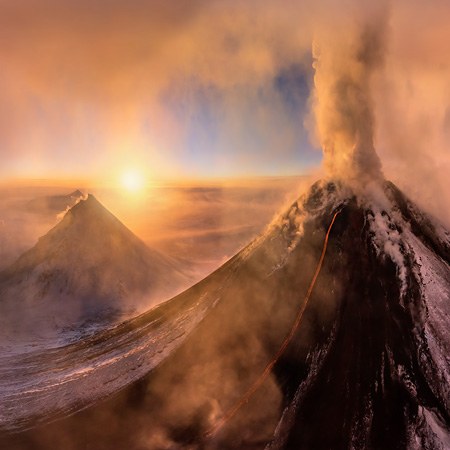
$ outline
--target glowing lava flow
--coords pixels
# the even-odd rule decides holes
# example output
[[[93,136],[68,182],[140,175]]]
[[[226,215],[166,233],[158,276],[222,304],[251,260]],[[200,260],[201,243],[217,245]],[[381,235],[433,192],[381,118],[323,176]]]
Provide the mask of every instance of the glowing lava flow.
[[[217,423],[204,434],[205,438],[211,438],[234,416],[243,405],[247,403],[252,396],[264,382],[279,359],[283,354],[291,341],[300,324],[317,279],[320,273],[323,263],[327,248],[330,233],[336,218],[340,212],[339,209],[334,215],[328,229],[325,237],[322,252],[318,264],[302,305],[293,325],[289,333],[284,340],[278,351],[273,358],[267,365],[261,374],[234,406],[227,411]]]

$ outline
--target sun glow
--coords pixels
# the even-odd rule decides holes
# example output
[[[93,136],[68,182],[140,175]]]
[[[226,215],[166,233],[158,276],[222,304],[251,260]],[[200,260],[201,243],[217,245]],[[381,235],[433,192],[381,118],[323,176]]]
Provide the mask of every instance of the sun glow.
[[[136,193],[140,191],[145,187],[146,179],[143,173],[136,169],[129,169],[122,174],[120,179],[122,187],[126,189],[127,191],[131,192]]]

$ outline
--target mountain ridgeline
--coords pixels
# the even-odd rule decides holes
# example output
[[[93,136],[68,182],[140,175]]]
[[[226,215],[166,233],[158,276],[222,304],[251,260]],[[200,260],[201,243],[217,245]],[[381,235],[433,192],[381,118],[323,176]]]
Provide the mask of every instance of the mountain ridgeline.
[[[86,199],[78,202],[67,212],[59,223],[37,242],[35,246],[18,258],[16,262],[0,273],[0,308],[13,314],[14,310],[19,311],[19,321],[26,329],[22,332],[40,333],[71,326],[77,328],[84,321],[107,320],[109,316],[138,309],[166,299],[189,285],[190,279],[180,271],[174,261],[149,248],[127,228],[92,195],[88,195]],[[9,317],[6,312],[3,317]]]
[[[357,195],[348,187],[338,182],[318,182],[271,225],[263,234],[210,276],[168,302],[130,322],[124,330],[110,336],[111,343],[122,334],[138,326],[170,327],[180,310],[191,311],[196,302],[203,300],[207,310],[189,334],[157,367],[135,380],[123,381],[121,390],[111,391],[104,402],[92,402],[88,408],[78,391],[65,401],[75,404],[71,411],[82,410],[53,424],[39,418],[39,426],[14,434],[2,433],[0,443],[11,449],[46,449],[64,446],[70,450],[92,447],[101,450],[114,448],[147,449],[442,449],[450,447],[450,331],[450,235],[442,226],[424,213],[390,182],[380,183]],[[299,328],[261,386],[233,414],[229,413],[255,382],[278,351],[289,331],[310,287],[324,244],[325,235],[336,212],[337,216],[330,232],[325,258]],[[76,225],[76,209],[67,222],[37,246],[53,248],[64,228]],[[18,261],[13,272],[25,271],[40,253],[36,250]],[[212,434],[207,432],[221,421],[222,425]],[[83,361],[83,350],[79,348],[77,360]],[[96,378],[94,367],[89,377]]]

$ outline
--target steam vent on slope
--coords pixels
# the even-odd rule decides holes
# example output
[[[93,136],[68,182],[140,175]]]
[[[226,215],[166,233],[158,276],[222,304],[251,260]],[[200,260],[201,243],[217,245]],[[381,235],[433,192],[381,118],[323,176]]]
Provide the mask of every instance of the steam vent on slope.
[[[266,232],[207,278],[166,303],[87,342],[54,349],[50,360],[43,355],[18,355],[10,366],[17,372],[17,380],[0,370],[0,391],[2,399],[0,448],[19,449],[243,449],[444,449],[450,447],[450,331],[450,234],[418,208],[391,183],[382,180],[361,195],[339,182],[318,182],[268,228]],[[38,357],[46,362],[35,389],[23,375]],[[292,328],[300,311],[306,306],[298,327]],[[325,249],[323,265],[318,265]]]

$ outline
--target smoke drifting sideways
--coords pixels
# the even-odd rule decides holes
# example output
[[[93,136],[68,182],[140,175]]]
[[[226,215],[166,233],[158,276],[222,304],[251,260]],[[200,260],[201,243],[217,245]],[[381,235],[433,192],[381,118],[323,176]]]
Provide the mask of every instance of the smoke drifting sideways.
[[[340,18],[338,26],[329,24],[323,29],[316,33],[313,43],[313,51],[315,75],[312,102],[312,110],[316,136],[323,151],[325,167],[330,177],[344,179],[347,183],[363,185],[372,180],[378,180],[382,178],[381,164],[374,146],[375,118],[374,104],[371,91],[373,74],[382,66],[384,58],[387,15],[385,6],[381,4],[374,8],[367,9],[367,5],[353,15]]]

